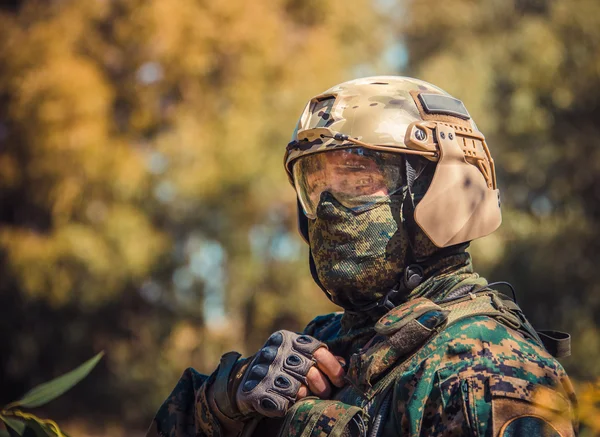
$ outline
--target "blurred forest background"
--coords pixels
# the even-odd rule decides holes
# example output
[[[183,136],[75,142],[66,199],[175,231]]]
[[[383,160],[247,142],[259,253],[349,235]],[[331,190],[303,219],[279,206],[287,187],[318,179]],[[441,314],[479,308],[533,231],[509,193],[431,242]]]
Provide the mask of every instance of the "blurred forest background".
[[[283,151],[306,100],[340,81],[374,74],[402,74],[429,80],[462,100],[486,136],[496,162],[503,199],[504,224],[498,232],[471,245],[476,268],[491,280],[508,280],[516,286],[519,300],[535,326],[567,330],[573,334],[573,357],[562,361],[585,395],[586,383],[600,377],[600,62],[600,3],[596,0],[452,0],[222,0],[3,0],[0,5],[0,404],[14,400],[34,385],[69,370],[102,349],[107,354],[92,375],[42,412],[58,420],[73,435],[140,436],[186,366],[212,372],[221,354],[233,349],[252,354],[272,331],[282,328],[298,330],[317,314],[335,310],[311,280],[307,264],[307,249],[296,232],[295,198],[282,166]],[[593,405],[585,413],[594,418]]]

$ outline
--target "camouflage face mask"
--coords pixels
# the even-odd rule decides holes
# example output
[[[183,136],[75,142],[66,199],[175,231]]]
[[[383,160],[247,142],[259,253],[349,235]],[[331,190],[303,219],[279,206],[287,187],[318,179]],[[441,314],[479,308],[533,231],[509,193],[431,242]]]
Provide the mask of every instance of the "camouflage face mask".
[[[408,252],[408,238],[401,212],[404,193],[398,194],[366,211],[355,213],[346,208],[338,202],[326,191],[321,197],[315,219],[309,221],[309,237],[312,255],[320,282],[330,293],[334,302],[346,309],[350,309],[369,304],[382,298],[401,279]]]

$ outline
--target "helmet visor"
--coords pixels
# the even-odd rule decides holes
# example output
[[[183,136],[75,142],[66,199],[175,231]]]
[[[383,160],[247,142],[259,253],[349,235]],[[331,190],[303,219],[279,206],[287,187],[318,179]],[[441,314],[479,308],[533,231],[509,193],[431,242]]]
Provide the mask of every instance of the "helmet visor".
[[[388,152],[375,151],[360,147],[355,147],[315,153],[301,157],[293,165],[292,170],[295,188],[306,216],[311,219],[316,218],[316,211],[323,192],[328,192],[345,207],[356,212],[361,212],[389,199],[391,195],[399,191],[404,185],[403,171],[404,161],[401,154]]]

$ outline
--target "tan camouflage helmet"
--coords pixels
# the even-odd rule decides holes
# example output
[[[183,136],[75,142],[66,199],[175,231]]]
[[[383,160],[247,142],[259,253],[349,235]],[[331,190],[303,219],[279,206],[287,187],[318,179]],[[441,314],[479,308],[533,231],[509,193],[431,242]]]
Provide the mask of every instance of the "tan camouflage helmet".
[[[462,102],[439,88],[418,79],[393,76],[377,76],[348,81],[333,87],[309,101],[300,118],[284,157],[285,168],[292,182],[292,166],[299,157],[329,150],[359,146],[374,150],[416,155],[437,163],[434,176],[426,194],[416,206],[414,220],[437,247],[446,247],[482,237],[496,230],[501,222],[500,204],[493,161],[483,135],[477,128]],[[301,220],[301,233],[306,237],[303,224]]]

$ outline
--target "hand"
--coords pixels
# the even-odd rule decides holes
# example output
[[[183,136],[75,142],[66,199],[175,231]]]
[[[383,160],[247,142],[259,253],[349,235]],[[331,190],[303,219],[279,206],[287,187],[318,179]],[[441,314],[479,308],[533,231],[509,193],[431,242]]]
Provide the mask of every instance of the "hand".
[[[306,376],[307,385],[303,384],[299,388],[296,399],[298,400],[312,394],[317,396],[322,399],[328,399],[331,393],[331,383],[338,387],[343,387],[345,383],[344,378],[344,371],[340,363],[341,357],[336,357],[325,347],[320,347],[313,353],[313,357],[316,362],[316,366],[311,367]]]
[[[268,417],[282,417],[295,401],[312,393],[322,398],[327,398],[331,393],[331,383],[339,387],[344,385],[344,372],[338,360],[328,350],[326,345],[307,335],[299,335],[289,331],[282,330],[273,334],[248,365],[236,394],[236,404],[243,415],[255,412]]]

